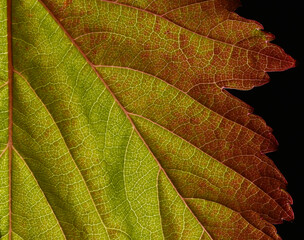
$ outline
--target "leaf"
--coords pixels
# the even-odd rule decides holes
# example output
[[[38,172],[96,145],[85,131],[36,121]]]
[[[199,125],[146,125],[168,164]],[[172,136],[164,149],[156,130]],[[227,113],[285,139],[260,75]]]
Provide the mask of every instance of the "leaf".
[[[123,0],[112,1],[54,0],[0,0],[0,19],[1,23],[0,34],[0,100],[0,178],[0,239],[244,239],[280,239],[273,225],[293,218],[292,199],[284,190],[287,182],[271,160],[264,154],[276,149],[277,143],[269,128],[261,118],[252,114],[251,108],[227,92],[226,88],[246,90],[269,82],[267,71],[281,71],[294,66],[294,60],[279,47],[270,43],[274,36],[262,31],[262,26],[253,21],[244,19],[233,12],[239,4],[237,0],[143,0],[139,1]]]

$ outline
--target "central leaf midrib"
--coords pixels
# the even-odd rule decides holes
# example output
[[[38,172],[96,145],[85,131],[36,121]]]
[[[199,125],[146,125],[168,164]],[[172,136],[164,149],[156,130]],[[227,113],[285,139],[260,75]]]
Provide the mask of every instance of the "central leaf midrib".
[[[8,188],[9,216],[9,225],[8,236],[9,240],[13,239],[12,238],[12,170],[13,138],[13,64],[12,41],[12,0],[7,0],[7,29],[8,63],[8,89],[9,101],[8,124],[8,159],[9,163],[8,164]]]

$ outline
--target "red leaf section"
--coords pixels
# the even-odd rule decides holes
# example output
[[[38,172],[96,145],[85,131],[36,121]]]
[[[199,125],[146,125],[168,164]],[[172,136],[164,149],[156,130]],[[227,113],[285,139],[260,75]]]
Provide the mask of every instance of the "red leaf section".
[[[273,36],[262,31],[263,27],[255,21],[245,19],[232,12],[240,5],[238,0],[152,0],[138,1],[128,0],[106,1],[87,1],[83,7],[84,1],[44,1],[48,9],[61,23],[63,27],[73,38],[95,67],[104,75],[104,69],[115,68],[140,73],[147,77],[153,77],[177,90],[180,94],[176,97],[179,102],[188,97],[195,100],[190,109],[172,104],[168,100],[163,99],[154,92],[146,92],[127,78],[121,83],[123,76],[115,75],[109,77],[105,76],[105,80],[125,108],[130,114],[147,120],[173,133],[238,173],[259,189],[255,197],[251,197],[241,203],[229,202],[227,198],[228,192],[223,192],[216,201],[230,208],[235,219],[240,215],[254,226],[274,239],[278,239],[274,229],[268,222],[275,224],[295,218],[290,206],[292,199],[284,190],[287,182],[271,160],[264,153],[276,150],[277,142],[270,129],[260,117],[252,114],[252,108],[228,93],[224,88],[231,88],[245,90],[268,83],[269,78],[266,72],[273,71],[282,71],[295,66],[295,61],[279,47],[271,43]],[[164,149],[156,143],[149,130],[141,130],[143,136],[163,166],[183,197],[192,196],[206,200],[212,191],[211,185],[199,179],[192,179],[193,187],[185,189],[182,177],[176,172],[170,174],[169,169],[174,166],[167,166],[169,149]],[[202,216],[210,213],[201,212],[200,203],[188,202],[197,215]],[[249,185],[244,183],[239,193],[245,196]],[[122,16],[117,16],[116,25],[111,17],[118,12],[122,12]],[[221,231],[216,239],[231,233]],[[251,234],[252,228],[248,227],[243,234]],[[134,99],[144,95],[139,105]],[[216,226],[221,229],[229,228],[229,222],[227,226]],[[150,104],[158,98],[158,105]],[[198,217],[202,223],[210,221]],[[126,18],[130,25],[124,26]],[[148,23],[153,21],[153,29]],[[212,208],[216,206],[206,202]],[[209,114],[205,116],[206,108]]]

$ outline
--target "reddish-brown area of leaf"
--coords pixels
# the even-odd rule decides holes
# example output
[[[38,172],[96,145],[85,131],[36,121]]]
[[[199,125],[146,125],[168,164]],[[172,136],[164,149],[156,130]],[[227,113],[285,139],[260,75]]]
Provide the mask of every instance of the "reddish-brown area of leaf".
[[[157,20],[150,41],[146,41],[141,35],[127,40],[112,34],[118,30],[103,24],[100,17],[100,24],[90,21],[91,17],[95,17],[97,9],[93,5],[87,4],[87,12],[85,12],[71,1],[44,1],[47,6],[96,68],[104,68],[108,67],[128,69],[155,77],[180,91],[180,100],[187,95],[195,100],[191,110],[160,100],[156,106],[150,103],[160,96],[150,92],[142,101],[141,106],[132,101],[142,94],[140,89],[132,87],[132,82],[127,80],[122,84],[117,84],[119,75],[105,80],[118,99],[130,114],[142,117],[170,131],[235,171],[247,179],[239,194],[246,194],[249,184],[253,184],[260,189],[258,194],[241,203],[228,201],[229,192],[222,192],[217,200],[240,214],[249,222],[273,238],[277,238],[274,229],[260,217],[274,224],[293,219],[293,213],[291,208],[292,200],[288,193],[282,190],[286,188],[286,180],[265,153],[273,151],[277,148],[277,142],[270,129],[260,117],[252,114],[252,108],[229,94],[224,88],[231,88],[245,90],[268,83],[269,78],[266,72],[273,71],[282,71],[294,66],[294,60],[280,48],[270,42],[274,36],[262,31],[262,26],[256,22],[242,18],[233,12],[240,1],[218,0],[191,0],[186,1],[162,0],[152,1],[144,7],[130,0],[110,1],[102,0],[96,2],[99,11],[105,3],[133,13],[142,24],[140,34],[151,34],[145,31],[144,19],[151,16]],[[198,179],[197,181],[193,178],[193,188],[183,189],[183,178],[176,173],[169,174],[183,197],[190,196],[205,199],[213,190],[211,186]],[[164,150],[148,137],[151,133],[147,130],[143,135],[153,151],[165,168],[169,168],[170,159],[166,154],[168,149]],[[157,50],[162,47],[157,33],[168,37],[167,51]],[[202,38],[212,42],[212,48],[208,45],[199,47]],[[202,107],[209,109],[211,113],[207,122]],[[212,119],[223,118],[219,127],[215,126]],[[165,28],[161,26],[164,21],[168,23]],[[134,22],[130,18],[130,27]],[[175,29],[181,29],[178,35]],[[198,215],[205,214],[198,211]],[[101,54],[107,50],[107,54]]]

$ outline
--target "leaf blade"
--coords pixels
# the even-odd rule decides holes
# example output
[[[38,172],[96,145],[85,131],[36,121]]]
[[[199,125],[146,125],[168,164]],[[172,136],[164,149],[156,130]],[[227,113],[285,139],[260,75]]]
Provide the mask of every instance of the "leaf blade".
[[[273,150],[277,144],[270,130],[260,118],[248,115],[250,108],[222,91],[222,87],[249,88],[267,81],[266,70],[281,70],[293,66],[293,60],[278,48],[263,41],[272,37],[256,31],[253,38],[257,43],[252,46],[250,41],[231,42],[236,36],[230,36],[225,41],[203,37],[189,26],[179,26],[177,16],[184,20],[183,11],[196,10],[198,5],[208,15],[208,6],[229,18],[256,27],[255,23],[242,19],[230,12],[238,1],[205,1],[185,1],[176,6],[174,1],[158,1],[160,9],[155,8],[155,2],[142,1],[140,6],[110,1],[93,2],[69,1],[32,1],[14,2],[14,66],[15,70],[14,101],[14,140],[14,146],[23,157],[50,203],[66,236],[73,239],[89,238],[93,236],[112,239],[164,239],[188,238],[203,239],[220,239],[213,228],[204,226],[200,211],[190,202],[185,200],[206,187],[200,180],[211,176],[206,175],[196,182],[192,181],[192,187],[199,186],[198,190],[180,187],[187,176],[179,174],[161,158],[162,146],[148,140],[160,129],[147,134],[140,125],[139,117],[170,131],[167,140],[179,137],[180,144],[206,155],[210,154],[217,167],[222,169],[212,177],[215,182],[219,181],[216,177],[227,171],[238,176],[236,182],[220,185],[228,187],[246,182],[253,185],[251,193],[258,190],[257,205],[251,209],[250,203],[257,199],[244,200],[245,204],[236,204],[237,200],[231,201],[235,211],[243,213],[236,216],[244,225],[247,219],[253,227],[249,230],[254,238],[279,239],[272,226],[245,212],[252,210],[275,224],[283,218],[290,220],[293,216],[290,196],[279,189],[286,187],[286,181],[271,161],[261,153]],[[238,156],[243,161],[245,152],[265,164],[257,175],[251,176],[248,170],[255,162],[249,158],[243,168],[238,166]],[[253,74],[243,74],[239,80],[231,73],[245,71],[241,63],[235,64],[236,55],[240,55],[241,62],[249,58]],[[237,27],[229,20],[221,20],[213,29],[217,35],[223,35],[220,30]],[[65,178],[63,186],[75,187],[75,178],[77,187],[66,195],[57,192],[55,186],[61,184]],[[152,45],[146,41],[142,42],[146,52],[142,55],[140,44],[143,39],[135,35],[149,33],[150,28]],[[230,56],[226,62],[230,67],[236,64],[239,68],[223,68],[224,63],[218,58]],[[121,71],[114,80],[104,68]],[[139,80],[145,83],[140,87],[129,79],[129,73]],[[148,89],[151,82],[165,94]],[[134,88],[128,92],[119,86],[119,80],[128,88]],[[204,97],[203,92],[213,94],[215,105],[210,100],[210,96]],[[165,155],[176,154],[174,148],[165,150]],[[133,104],[137,95],[149,96]],[[158,12],[162,7],[168,4],[163,16]],[[268,207],[259,208],[263,202],[271,202]],[[266,45],[272,50],[258,52]],[[201,124],[201,128],[193,127],[191,136],[188,132],[190,128]],[[19,229],[17,235],[29,237]],[[249,31],[245,35],[245,41],[253,33]],[[199,55],[189,59],[194,50]],[[158,105],[154,109],[149,107],[149,103]],[[228,212],[227,208],[221,206],[221,212]],[[31,25],[35,26],[32,32],[27,32]],[[200,19],[194,16],[189,23]],[[241,236],[231,234],[230,238],[237,238]],[[206,195],[198,195],[202,199],[207,199]],[[101,33],[91,27],[101,28]],[[135,39],[136,45],[128,47]],[[219,69],[219,74],[214,74],[214,69]],[[200,200],[199,207],[202,202],[209,204],[206,200]],[[122,47],[116,44],[122,39]],[[176,75],[176,68],[180,71],[181,75]],[[196,117],[203,112],[207,116]],[[217,142],[221,144],[208,145],[208,143]],[[201,139],[195,131],[202,133]],[[65,173],[69,164],[72,168]],[[106,24],[110,31],[104,31]],[[57,164],[57,170],[50,163]],[[176,108],[180,103],[184,108]],[[215,160],[223,161],[226,166]],[[125,39],[131,40],[125,45]],[[50,169],[42,170],[46,165]],[[178,45],[179,51],[173,50]],[[175,166],[182,165],[175,161]],[[210,73],[202,74],[202,70]]]

